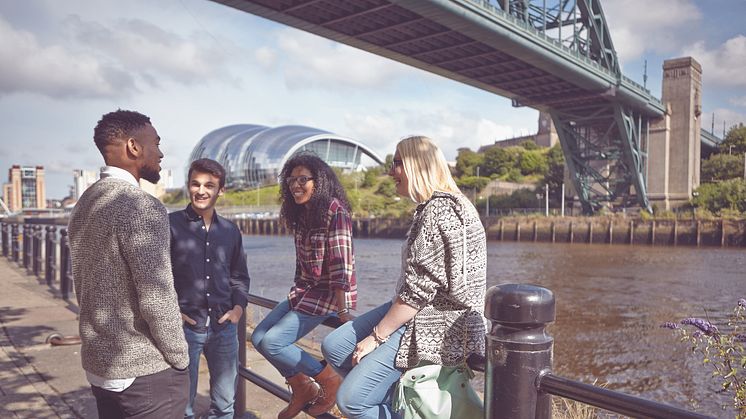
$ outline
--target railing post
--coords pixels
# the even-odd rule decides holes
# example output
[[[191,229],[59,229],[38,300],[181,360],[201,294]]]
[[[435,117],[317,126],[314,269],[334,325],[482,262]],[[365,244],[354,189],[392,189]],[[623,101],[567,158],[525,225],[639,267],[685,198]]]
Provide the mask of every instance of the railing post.
[[[555,298],[550,290],[538,286],[523,284],[505,284],[491,287],[486,293],[485,316],[491,322],[491,330],[487,336],[487,364],[485,374],[485,405],[487,418],[516,419],[544,419],[551,418],[551,396],[538,390],[537,379],[542,372],[550,371],[552,366],[553,339],[546,331],[546,326],[555,320]]]
[[[56,248],[56,226],[46,226],[45,253],[45,278],[47,285],[51,286],[53,284],[55,276]]]
[[[246,347],[247,338],[246,334],[247,316],[248,307],[245,307],[244,313],[239,320],[237,335],[239,343],[238,354],[239,366],[247,368]],[[246,395],[246,380],[239,377],[236,390],[235,405],[234,411],[236,417],[243,417],[246,411]]]
[[[60,231],[60,290],[63,299],[67,300],[69,297],[69,293],[71,289],[71,265],[68,234],[66,229],[62,228]]]
[[[11,226],[11,241],[12,259],[15,263],[19,261],[19,244],[18,239],[19,235],[18,224],[14,222]]]
[[[22,244],[23,250],[23,266],[28,272],[31,260],[32,240],[32,232],[33,226],[29,224],[24,223],[23,228],[23,240]]]
[[[35,225],[32,231],[33,231],[32,246],[33,246],[32,253],[32,268],[34,276],[39,277],[41,266],[41,256],[42,230],[42,226]]]
[[[7,258],[9,253],[8,229],[8,224],[4,222],[0,223],[0,233],[2,237],[1,239],[2,241],[2,255]]]

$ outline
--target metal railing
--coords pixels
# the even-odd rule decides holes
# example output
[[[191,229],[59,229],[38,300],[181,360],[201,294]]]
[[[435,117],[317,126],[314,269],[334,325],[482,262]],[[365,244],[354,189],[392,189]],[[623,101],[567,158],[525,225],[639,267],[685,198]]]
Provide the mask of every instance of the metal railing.
[[[25,269],[27,273],[44,280],[49,287],[57,290],[64,300],[69,300],[72,289],[72,274],[66,228],[59,228],[59,239],[57,226],[61,223],[66,226],[65,220],[27,217],[23,219],[3,220],[0,226],[0,240],[2,244],[2,253],[9,261],[14,262]]]
[[[522,284],[506,284],[491,287],[487,292],[484,316],[493,324],[486,338],[486,357],[472,355],[467,362],[474,370],[484,372],[485,418],[551,418],[552,412],[551,395],[570,399],[616,413],[637,417],[669,419],[702,419],[711,417],[679,408],[557,376],[552,373],[553,339],[545,328],[555,320],[555,300],[552,291],[538,286]],[[25,221],[3,221],[0,228],[3,256],[27,268],[32,254],[38,255],[43,245],[48,249],[58,246],[60,255],[59,274],[63,298],[68,298],[71,281],[69,251],[66,229],[60,229],[60,238],[55,242],[55,226],[49,225],[35,230],[36,236],[32,235],[35,227],[41,227],[47,220]],[[236,414],[243,414],[246,410],[246,396],[245,385],[247,381],[286,401],[290,401],[290,392],[246,367],[246,313],[239,322],[239,375],[245,380],[239,380],[236,403]],[[269,309],[274,308],[278,302],[250,293],[248,300],[249,304]],[[45,251],[45,272],[54,279],[54,251]],[[23,255],[23,262],[19,263],[19,225],[24,227]],[[324,321],[325,326],[336,328],[342,324],[336,317]],[[336,418],[325,413],[321,418]]]
[[[555,303],[553,293],[549,290],[538,286],[508,284],[491,287],[488,291],[484,315],[492,322],[492,329],[487,336],[487,358],[473,355],[467,360],[470,367],[477,371],[485,372],[485,418],[539,419],[552,418],[551,395],[570,399],[612,412],[635,417],[671,419],[703,419],[712,417],[665,404],[575,381],[552,374],[553,339],[544,329],[555,320]],[[287,391],[242,365],[239,369],[240,376],[280,398],[288,402],[291,396]],[[269,309],[274,308],[278,302],[255,295],[249,295],[249,303]],[[325,321],[323,325],[335,328],[342,324],[336,317]],[[241,339],[239,353],[246,353],[246,339]],[[241,328],[245,330],[245,315]],[[328,414],[320,417],[335,418]]]

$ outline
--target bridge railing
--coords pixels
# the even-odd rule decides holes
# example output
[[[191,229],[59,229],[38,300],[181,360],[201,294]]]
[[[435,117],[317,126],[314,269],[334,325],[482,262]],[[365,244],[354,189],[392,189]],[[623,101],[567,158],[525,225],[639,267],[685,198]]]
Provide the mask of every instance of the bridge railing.
[[[491,323],[491,329],[486,337],[486,356],[471,356],[467,362],[474,370],[484,372],[485,416],[489,418],[552,418],[551,395],[570,399],[612,412],[634,417],[696,419],[713,417],[557,376],[552,373],[553,339],[545,328],[555,320],[555,302],[553,293],[548,289],[532,285],[505,284],[491,287],[486,294],[485,316]],[[2,244],[2,253],[9,261],[20,264],[18,256],[20,225],[28,237],[29,256],[35,251],[42,253],[42,249],[57,246],[59,250],[59,265],[54,265],[51,260],[57,252],[46,251],[44,255],[46,274],[52,273],[50,266],[59,266],[60,290],[64,298],[68,298],[71,287],[69,248],[65,229],[60,229],[61,237],[55,241],[55,226],[47,220],[3,221],[0,226],[0,240]],[[290,401],[290,393],[270,380],[248,369],[246,362],[247,337],[246,313],[239,322],[239,375],[244,379],[239,381],[236,404],[237,414],[246,412],[246,381],[250,382],[286,401]],[[248,299],[249,304],[269,309],[275,308],[277,301],[251,294]],[[336,317],[324,321],[325,326],[335,328],[342,324]],[[321,418],[336,418],[332,415],[324,414]],[[33,268],[26,273],[34,274]]]

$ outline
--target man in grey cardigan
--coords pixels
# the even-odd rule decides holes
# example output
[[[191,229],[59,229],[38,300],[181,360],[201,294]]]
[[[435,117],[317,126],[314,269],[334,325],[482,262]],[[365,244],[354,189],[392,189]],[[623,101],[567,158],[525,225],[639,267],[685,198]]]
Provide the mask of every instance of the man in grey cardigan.
[[[75,289],[80,309],[79,328],[82,341],[81,359],[97,403],[99,418],[181,418],[187,402],[189,383],[187,368],[189,359],[171,268],[169,248],[169,222],[166,209],[159,201],[138,188],[140,178],[155,183],[159,180],[160,164],[163,155],[159,149],[160,138],[147,116],[131,111],[118,110],[104,115],[94,129],[94,142],[102,154],[106,164],[101,173],[101,179],[84,192],[72,212],[69,224],[70,248]]]

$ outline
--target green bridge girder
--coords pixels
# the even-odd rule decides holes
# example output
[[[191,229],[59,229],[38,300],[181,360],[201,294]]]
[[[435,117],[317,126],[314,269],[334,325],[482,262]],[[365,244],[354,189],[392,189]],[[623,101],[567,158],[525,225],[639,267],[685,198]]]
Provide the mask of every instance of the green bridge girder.
[[[622,75],[600,0],[211,0],[352,46],[510,98],[515,106],[528,106],[549,112],[557,130],[572,181],[584,211],[589,214],[603,207],[623,207],[634,205],[650,210],[646,189],[648,129],[650,121],[665,114],[663,104],[643,87]]]

